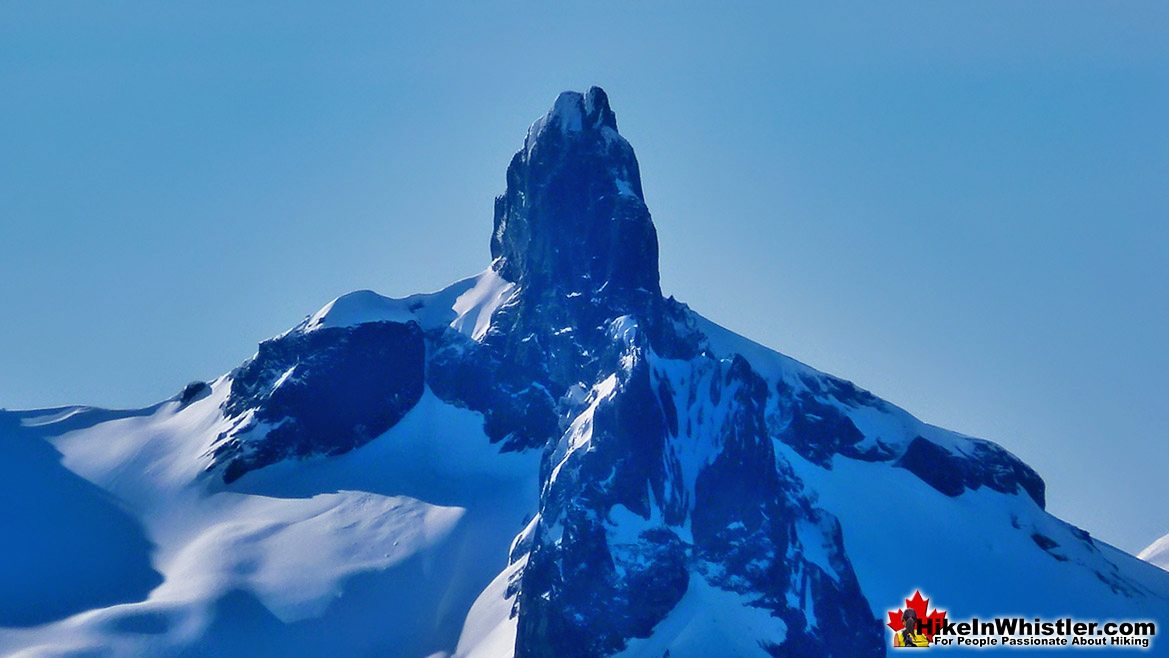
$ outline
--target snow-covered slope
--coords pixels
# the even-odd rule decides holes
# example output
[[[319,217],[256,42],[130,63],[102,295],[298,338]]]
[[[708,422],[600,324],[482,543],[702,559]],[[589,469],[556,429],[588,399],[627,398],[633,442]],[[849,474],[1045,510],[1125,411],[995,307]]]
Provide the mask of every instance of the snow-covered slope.
[[[32,586],[21,598],[1,597],[0,614],[19,623],[0,632],[0,654],[25,649],[36,655],[112,648],[118,655],[172,654],[184,651],[213,655],[426,655],[455,645],[469,604],[506,565],[507,546],[536,508],[535,454],[499,454],[486,440],[478,414],[450,406],[428,392],[400,423],[377,440],[343,455],[274,465],[228,487],[205,469],[208,444],[224,422],[220,409],[231,383],[224,377],[211,384],[211,394],[185,407],[172,400],[140,415],[111,420],[90,410],[19,416],[22,428],[8,428],[3,445],[44,442],[59,458],[19,462],[37,497],[25,503],[56,529],[54,539],[86,556],[94,551],[111,556],[86,566],[107,582],[61,584],[50,590]],[[38,501],[69,493],[75,486],[57,473],[66,470],[94,484],[86,509],[103,503],[133,519],[119,523],[93,523],[77,532],[66,510],[44,508]],[[69,555],[26,562],[20,576],[38,584],[71,567]],[[134,591],[119,582],[126,574],[152,574]],[[122,590],[98,607],[90,599],[108,587]],[[120,551],[141,546],[130,558]]]
[[[0,413],[0,538],[0,653],[9,655],[537,656],[878,656],[888,644],[885,615],[919,587],[961,617],[994,614],[1169,619],[1169,573],[1114,549],[1046,513],[1042,478],[1010,453],[992,443],[924,424],[905,411],[852,385],[727,331],[659,291],[656,231],[644,203],[637,162],[601,89],[565,94],[532,127],[508,169],[508,191],[496,200],[491,268],[439,291],[395,300],[364,290],[340,297],[280,336],[262,342],[254,358],[211,383],[193,383],[172,399],[139,411],[79,408]]]
[[[1160,538],[1141,551],[1138,555],[1139,558],[1166,570],[1169,570],[1169,534]]]

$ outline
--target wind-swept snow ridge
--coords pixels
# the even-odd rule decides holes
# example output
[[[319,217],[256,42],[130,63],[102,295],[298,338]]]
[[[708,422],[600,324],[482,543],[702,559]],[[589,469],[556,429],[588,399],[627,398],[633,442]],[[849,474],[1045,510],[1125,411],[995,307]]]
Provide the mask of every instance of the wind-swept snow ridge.
[[[474,338],[480,338],[490,322],[491,315],[509,300],[515,291],[515,285],[500,278],[492,268],[477,275],[457,282],[435,293],[421,294],[395,299],[367,290],[357,291],[340,296],[327,304],[296,327],[293,331],[306,333],[328,328],[350,328],[363,324],[381,322],[403,323],[416,322],[425,330],[435,330],[447,326]]]

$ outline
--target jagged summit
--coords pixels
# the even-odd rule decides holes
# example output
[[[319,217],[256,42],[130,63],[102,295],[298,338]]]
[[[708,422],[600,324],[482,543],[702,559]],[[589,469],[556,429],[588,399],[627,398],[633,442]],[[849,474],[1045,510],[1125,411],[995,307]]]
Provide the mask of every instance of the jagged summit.
[[[605,91],[599,87],[593,86],[584,94],[573,91],[565,91],[559,94],[547,114],[532,124],[529,135],[537,134],[546,126],[554,125],[566,132],[592,131],[607,128],[617,131],[616,117],[609,104],[609,100]]]
[[[559,95],[549,112],[530,126],[523,148],[516,153],[507,170],[507,191],[496,199],[491,251],[496,270],[507,280],[538,290],[554,288],[568,292],[621,291],[641,290],[660,296],[657,235],[644,199],[638,164],[632,147],[617,131],[616,119],[604,90],[594,86],[587,93],[565,92]]]

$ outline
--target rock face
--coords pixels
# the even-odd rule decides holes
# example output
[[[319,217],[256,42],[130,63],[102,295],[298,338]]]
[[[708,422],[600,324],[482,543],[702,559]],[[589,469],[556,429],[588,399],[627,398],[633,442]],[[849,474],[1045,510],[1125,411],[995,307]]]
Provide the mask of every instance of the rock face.
[[[642,290],[650,294],[660,295],[657,236],[643,197],[638,162],[629,143],[618,134],[615,116],[604,91],[594,86],[585,94],[562,92],[547,115],[530,128],[523,149],[516,153],[507,170],[507,192],[496,199],[491,253],[502,276],[534,292],[553,287],[565,292],[593,293],[607,286],[624,291]]]
[[[423,393],[425,352],[421,330],[416,323],[377,322],[344,329],[328,328],[308,333],[294,332],[262,343],[256,356],[232,374],[232,395],[224,406],[224,413],[234,424],[220,435],[212,454],[214,464],[224,466],[224,480],[230,483],[247,472],[291,457],[340,454],[367,442],[396,424],[418,401]]]
[[[711,587],[768,619],[753,645],[774,656],[883,656],[884,632],[858,582],[838,519],[819,507],[797,473],[796,460],[827,470],[842,460],[896,465],[948,497],[983,487],[1044,502],[1043,482],[1030,468],[994,444],[967,438],[927,439],[910,416],[851,384],[774,355],[761,360],[724,347],[727,334],[659,290],[657,234],[645,203],[636,156],[620,133],[606,94],[596,86],[584,94],[566,91],[532,128],[507,169],[507,189],[495,202],[491,271],[453,292],[400,300],[373,299],[367,307],[334,309],[261,346],[258,355],[233,373],[223,413],[231,422],[210,453],[210,468],[228,481],[287,458],[340,454],[373,439],[403,419],[428,388],[442,401],[482,414],[485,433],[502,451],[539,451],[539,510],[511,545],[509,599],[516,657],[613,656],[652,634],[686,598]],[[1046,538],[1035,549],[1050,552],[1053,540]]]
[[[863,656],[882,654],[881,631],[872,618],[843,549],[839,526],[831,516],[814,508],[784,460],[775,454],[766,426],[767,392],[765,383],[741,357],[724,362],[704,355],[673,364],[658,356],[634,319],[625,315],[613,328],[613,373],[593,387],[578,414],[552,450],[539,516],[517,548],[527,559],[518,597],[519,621],[516,656],[607,656],[624,648],[627,638],[644,637],[679,603],[694,578],[735,593],[774,616],[774,634],[762,646],[774,655]],[[809,620],[805,603],[819,611],[816,623]]]

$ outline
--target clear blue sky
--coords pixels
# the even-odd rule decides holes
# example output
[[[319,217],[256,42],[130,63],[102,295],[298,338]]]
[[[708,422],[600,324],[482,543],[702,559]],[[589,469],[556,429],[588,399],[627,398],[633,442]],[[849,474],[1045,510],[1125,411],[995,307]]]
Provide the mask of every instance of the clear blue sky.
[[[6,2],[0,13],[0,405],[15,408],[81,403],[137,407],[172,395],[191,379],[211,379],[249,357],[258,340],[279,333],[338,294],[362,287],[393,295],[436,289],[486,266],[493,196],[503,190],[505,166],[527,129],[561,90],[603,85],[641,161],[646,194],[660,234],[663,288],[728,327],[876,392],[928,421],[1000,442],[1037,468],[1049,483],[1050,510],[1126,549],[1135,551],[1169,529],[1169,435],[1165,423],[1169,384],[1169,3],[815,3],[817,10],[740,5],[731,10],[663,3],[427,3],[315,4]]]

